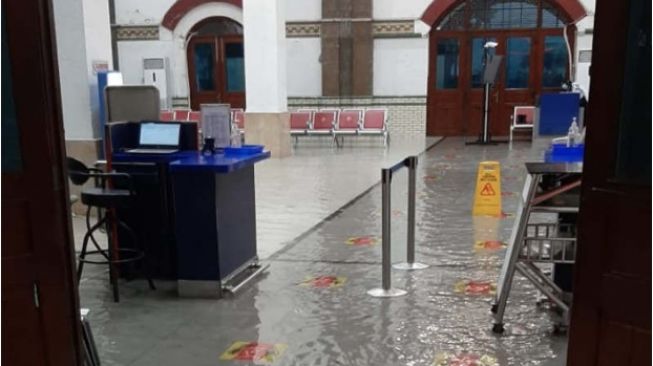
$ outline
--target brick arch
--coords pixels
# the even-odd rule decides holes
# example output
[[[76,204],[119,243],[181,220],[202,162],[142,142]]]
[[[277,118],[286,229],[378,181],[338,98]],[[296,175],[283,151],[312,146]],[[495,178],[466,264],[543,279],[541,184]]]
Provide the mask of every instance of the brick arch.
[[[192,9],[203,4],[215,2],[220,2],[230,4],[242,9],[242,0],[177,0],[168,10],[164,16],[161,25],[169,30],[173,30],[182,18]]]
[[[422,21],[430,26],[437,24],[443,17],[459,3],[463,2],[465,0],[433,0],[425,10],[421,18]],[[548,2],[561,10],[566,17],[566,18],[571,20],[571,22],[575,22],[581,19],[587,15],[585,10],[581,3],[577,0],[548,0]]]

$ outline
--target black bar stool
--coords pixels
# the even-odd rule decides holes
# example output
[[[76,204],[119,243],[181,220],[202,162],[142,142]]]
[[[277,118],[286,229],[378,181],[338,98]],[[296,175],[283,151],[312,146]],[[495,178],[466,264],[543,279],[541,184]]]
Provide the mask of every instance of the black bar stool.
[[[78,160],[68,157],[67,161],[69,177],[73,184],[82,185],[93,177],[95,186],[83,188],[81,194],[81,202],[87,205],[86,220],[87,231],[84,237],[77,270],[78,282],[81,278],[84,263],[95,264],[109,264],[110,280],[112,285],[114,300],[119,302],[118,272],[116,266],[120,264],[136,262],[144,259],[145,253],[141,246],[135,232],[115,215],[115,209],[130,207],[135,200],[135,193],[130,175],[125,173],[110,172],[106,173],[98,169],[90,168]],[[128,233],[132,240],[133,248],[112,248],[111,239],[106,250],[101,248],[92,234],[106,224],[108,236],[114,225],[118,226]],[[90,214],[93,207],[104,209],[105,214],[93,226],[90,221]],[[116,189],[107,184],[109,180],[122,185],[126,185],[128,189]],[[150,287],[153,291],[155,287],[148,273],[144,273]],[[88,255],[92,256],[99,255],[105,258],[100,260],[86,259]],[[86,250],[90,240],[96,250]]]

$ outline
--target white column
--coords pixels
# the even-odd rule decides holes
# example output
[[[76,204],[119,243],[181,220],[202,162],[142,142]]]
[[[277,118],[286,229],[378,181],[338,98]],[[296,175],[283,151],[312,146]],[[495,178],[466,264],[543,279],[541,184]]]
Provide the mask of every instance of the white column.
[[[286,47],[285,30],[285,0],[243,0],[243,20],[246,91],[245,142],[249,144],[260,144],[270,151],[273,157],[284,157],[290,155],[290,145],[289,115],[287,111]]]
[[[286,47],[285,28],[285,0],[244,0],[243,3],[245,67],[247,112],[262,113],[278,113],[287,111]]]

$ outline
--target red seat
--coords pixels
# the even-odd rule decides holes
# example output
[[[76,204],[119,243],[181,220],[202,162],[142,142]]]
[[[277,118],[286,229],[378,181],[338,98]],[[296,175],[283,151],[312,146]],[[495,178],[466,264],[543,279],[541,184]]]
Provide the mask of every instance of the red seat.
[[[187,121],[189,117],[190,111],[191,110],[185,109],[177,109],[175,110],[174,111],[174,120],[177,121]]]
[[[357,132],[361,135],[378,135],[383,137],[384,145],[387,145],[389,137],[387,127],[387,110],[384,108],[371,108],[366,110],[363,119],[362,128]]]
[[[340,131],[347,131],[358,130],[360,124],[361,114],[361,110],[344,110],[338,114],[337,132]]]
[[[236,125],[239,130],[243,131],[245,122],[244,111],[241,109],[234,109],[232,113],[232,122]]]
[[[197,111],[192,111],[189,113],[188,120],[191,121],[200,122],[201,118],[201,112]]]
[[[161,111],[160,112],[160,120],[163,121],[172,121],[173,119],[173,111],[163,110]]]
[[[313,120],[312,130],[316,132],[331,132],[334,127],[336,121],[337,115],[337,111],[333,110],[323,110],[315,112]]]
[[[362,130],[385,130],[386,124],[386,117],[387,113],[386,109],[366,109],[364,116]]]
[[[311,112],[291,112],[290,117],[290,126],[291,134],[302,133],[306,133],[306,131],[309,126],[311,116]]]

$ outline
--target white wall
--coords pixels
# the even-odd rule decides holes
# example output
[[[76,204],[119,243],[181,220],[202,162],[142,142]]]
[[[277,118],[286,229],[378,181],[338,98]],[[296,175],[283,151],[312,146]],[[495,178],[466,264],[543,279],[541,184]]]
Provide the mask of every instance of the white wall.
[[[244,47],[247,111],[259,113],[277,113],[287,111],[287,78],[285,10],[285,0],[246,0],[243,4],[244,34]]]
[[[428,6],[433,0],[373,0],[373,19],[419,19]]]
[[[322,66],[319,60],[321,52],[321,40],[318,38],[289,38],[287,41],[287,84],[289,96],[321,96],[322,92]]]
[[[90,0],[84,0],[83,3],[84,24],[89,88],[90,105],[95,136],[100,136],[99,125],[99,106],[100,100],[98,96],[97,76],[93,66],[94,62],[106,62],[110,71],[113,67],[112,62],[111,35],[108,2],[104,1]]]
[[[95,138],[92,125],[87,68],[87,61],[85,43],[83,9],[81,1],[73,0],[58,0],[53,2],[58,63],[59,67],[60,86],[65,134],[65,138],[69,140],[87,140]]]
[[[176,0],[115,0],[116,18],[116,23],[123,25],[144,25],[148,24],[152,25],[159,24],[168,10]]]
[[[286,0],[285,12],[287,21],[312,21],[321,19],[321,4],[322,0]]]
[[[374,72],[373,91],[374,95],[409,95],[413,96],[420,95],[426,95],[428,68],[428,39],[422,38],[412,38],[408,39],[374,39]]]

